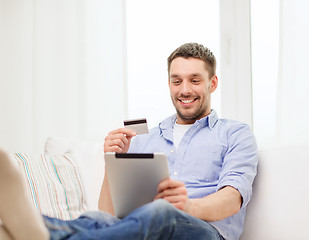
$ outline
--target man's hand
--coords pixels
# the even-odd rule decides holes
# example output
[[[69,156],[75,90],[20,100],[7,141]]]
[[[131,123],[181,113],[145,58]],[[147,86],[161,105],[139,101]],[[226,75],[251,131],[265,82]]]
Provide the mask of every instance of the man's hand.
[[[104,152],[110,152],[125,153],[128,151],[132,137],[136,136],[136,132],[132,130],[124,128],[119,128],[119,129],[112,131],[106,136],[104,144]]]
[[[232,187],[228,186],[222,188],[218,191],[202,198],[189,199],[188,197],[187,190],[184,183],[182,182],[170,179],[164,179],[158,186],[158,193],[154,200],[157,199],[165,199],[177,208],[193,216],[206,221],[219,221],[224,219],[237,213],[241,206],[241,196],[238,190]]]
[[[177,181],[169,178],[164,180],[158,185],[158,193],[155,199],[164,199],[171,203],[172,205],[181,210],[188,213],[188,214],[193,215],[191,205],[191,203],[188,197],[187,190],[184,183],[179,181]]]
[[[128,151],[132,137],[136,136],[136,132],[133,131],[133,130],[122,128],[112,131],[106,136],[104,144],[104,152],[110,152],[125,153]],[[99,200],[99,210],[107,212],[113,215],[114,215],[114,210],[111,197],[108,181],[107,174],[105,174],[104,177],[103,183],[101,189]]]

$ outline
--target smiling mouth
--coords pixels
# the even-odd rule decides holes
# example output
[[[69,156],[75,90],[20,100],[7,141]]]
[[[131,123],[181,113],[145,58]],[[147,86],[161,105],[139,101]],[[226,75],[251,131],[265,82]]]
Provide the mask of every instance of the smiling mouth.
[[[198,98],[194,98],[192,99],[179,99],[180,102],[186,104],[188,104],[193,102]]]

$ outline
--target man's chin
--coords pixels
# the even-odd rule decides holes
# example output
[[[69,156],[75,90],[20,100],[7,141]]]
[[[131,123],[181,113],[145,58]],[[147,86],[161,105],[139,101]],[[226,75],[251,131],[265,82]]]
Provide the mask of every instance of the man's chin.
[[[178,111],[178,117],[184,121],[185,122],[196,122],[194,121],[198,120],[198,116],[197,116],[194,114],[187,114],[189,113],[185,114]]]
[[[201,119],[204,115],[204,112],[191,111],[189,112],[179,111],[177,108],[177,114],[179,118],[185,122],[189,123],[193,123],[197,120]]]

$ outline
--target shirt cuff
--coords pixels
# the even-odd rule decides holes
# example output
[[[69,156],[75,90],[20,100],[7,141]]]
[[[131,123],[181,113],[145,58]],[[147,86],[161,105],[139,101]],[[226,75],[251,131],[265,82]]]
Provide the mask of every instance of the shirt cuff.
[[[230,186],[238,190],[241,195],[242,199],[242,207],[246,206],[249,202],[251,198],[252,194],[252,187],[250,183],[248,182],[246,178],[240,176],[236,180],[235,177],[226,178],[217,185],[217,187],[216,191],[218,191],[222,188],[228,186]]]

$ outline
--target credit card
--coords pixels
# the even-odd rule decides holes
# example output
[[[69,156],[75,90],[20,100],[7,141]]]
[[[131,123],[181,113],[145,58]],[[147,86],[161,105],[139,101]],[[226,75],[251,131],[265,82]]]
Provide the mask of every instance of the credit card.
[[[147,122],[146,118],[139,118],[141,119],[125,120],[124,123],[124,127],[130,129],[134,130],[137,134],[145,134],[149,133]]]

